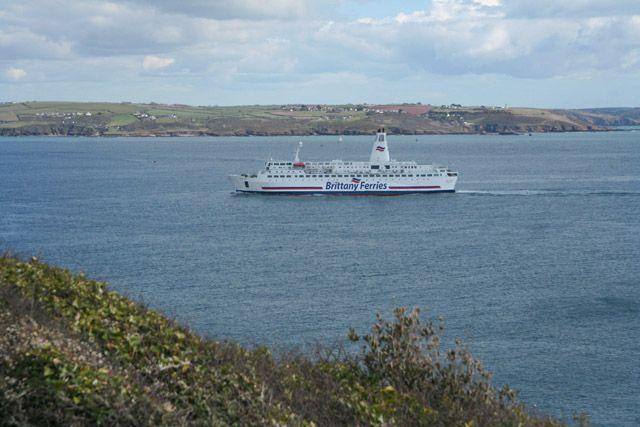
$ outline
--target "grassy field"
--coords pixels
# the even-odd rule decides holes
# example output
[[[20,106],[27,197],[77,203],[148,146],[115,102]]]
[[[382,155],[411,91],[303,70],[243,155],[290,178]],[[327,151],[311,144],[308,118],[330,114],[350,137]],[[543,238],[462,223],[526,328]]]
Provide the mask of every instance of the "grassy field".
[[[0,135],[76,135],[99,136],[161,136],[184,135],[256,135],[367,134],[382,126],[396,134],[501,133],[552,132],[602,130],[609,126],[623,124],[640,124],[640,109],[556,110],[524,108],[507,108],[476,106],[436,106],[412,104],[384,105],[298,105],[234,106],[196,106],[155,104],[51,102],[0,103]]]
[[[565,423],[530,410],[507,385],[499,389],[491,384],[491,376],[460,342],[451,351],[439,348],[443,326],[413,311],[397,309],[391,321],[380,317],[369,333],[362,336],[351,330],[349,339],[362,350],[348,353],[339,349],[320,349],[314,354],[274,354],[266,347],[244,348],[232,342],[206,340],[157,313],[109,289],[107,285],[33,259],[24,261],[8,256],[0,256],[0,418],[2,425],[152,425],[395,426],[561,426]],[[584,415],[577,422],[587,424]]]
[[[131,124],[138,122],[138,118],[131,114],[116,114],[111,117],[109,124],[110,127],[114,127],[123,126]]]

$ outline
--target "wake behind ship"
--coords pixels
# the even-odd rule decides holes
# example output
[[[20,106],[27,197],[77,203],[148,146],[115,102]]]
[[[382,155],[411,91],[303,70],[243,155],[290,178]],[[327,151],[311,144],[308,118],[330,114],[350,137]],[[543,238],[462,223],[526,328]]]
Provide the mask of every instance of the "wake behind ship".
[[[294,162],[267,160],[264,169],[254,174],[231,175],[230,178],[234,185],[236,192],[271,194],[327,194],[350,195],[391,195],[421,193],[454,192],[458,174],[444,166],[432,165],[420,165],[413,161],[401,162],[390,159],[386,133],[383,128],[378,130],[368,162],[358,162],[337,160],[322,162],[304,162],[299,159],[300,145],[297,149]]]

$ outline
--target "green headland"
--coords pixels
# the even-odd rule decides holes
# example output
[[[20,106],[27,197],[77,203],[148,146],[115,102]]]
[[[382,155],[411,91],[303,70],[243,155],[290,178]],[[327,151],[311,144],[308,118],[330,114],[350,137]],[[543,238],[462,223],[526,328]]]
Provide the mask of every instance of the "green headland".
[[[345,135],[366,134],[383,125],[393,134],[514,134],[534,132],[600,131],[621,125],[640,125],[640,108],[620,108],[573,110],[451,105],[438,106],[418,104],[373,105],[368,104],[328,105],[303,104],[248,106],[193,106],[174,104],[43,102],[0,103],[0,136],[43,135],[88,136],[205,136],[290,135]]]

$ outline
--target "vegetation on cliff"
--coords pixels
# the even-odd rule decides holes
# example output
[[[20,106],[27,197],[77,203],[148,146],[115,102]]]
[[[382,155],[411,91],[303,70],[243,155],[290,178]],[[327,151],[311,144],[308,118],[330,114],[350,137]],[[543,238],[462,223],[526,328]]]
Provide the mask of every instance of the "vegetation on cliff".
[[[364,425],[557,426],[561,422],[529,411],[510,388],[495,389],[485,368],[459,342],[456,348],[445,352],[440,347],[441,325],[421,318],[419,311],[396,310],[392,322],[379,317],[369,334],[362,337],[352,330],[349,339],[362,344],[361,352],[321,351],[314,355],[290,354],[276,357],[265,347],[247,349],[233,343],[205,340],[163,316],[108,289],[106,285],[67,270],[46,265],[34,258],[27,262],[8,256],[0,257],[0,417],[3,425]]]

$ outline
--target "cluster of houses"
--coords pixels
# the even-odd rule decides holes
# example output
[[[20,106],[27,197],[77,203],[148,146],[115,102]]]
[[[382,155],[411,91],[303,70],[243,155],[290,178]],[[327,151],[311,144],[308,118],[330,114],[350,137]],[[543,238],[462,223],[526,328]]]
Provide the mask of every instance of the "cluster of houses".
[[[337,106],[335,105],[296,104],[292,104],[282,105],[279,109],[290,112],[312,112],[339,113],[360,112],[380,114],[389,113],[403,113],[413,115],[421,115],[425,114],[430,110],[430,106],[418,103],[416,104],[379,105],[362,104]]]
[[[154,115],[149,115],[149,114],[144,112],[136,111],[133,115],[140,120],[155,120],[158,118]]]
[[[158,116],[152,115],[145,112],[136,111],[136,112],[132,114],[141,121],[146,120],[156,121],[158,118],[167,118],[176,119],[178,115],[174,114]]]
[[[56,117],[69,118],[83,116],[87,117],[91,117],[93,114],[90,112],[40,112],[35,114],[37,118],[38,117],[46,118],[49,117]]]
[[[344,106],[325,105],[303,104],[289,104],[280,106],[281,110],[292,112],[307,111],[312,111],[332,113],[351,112],[362,111],[366,111],[366,106],[362,105]]]

